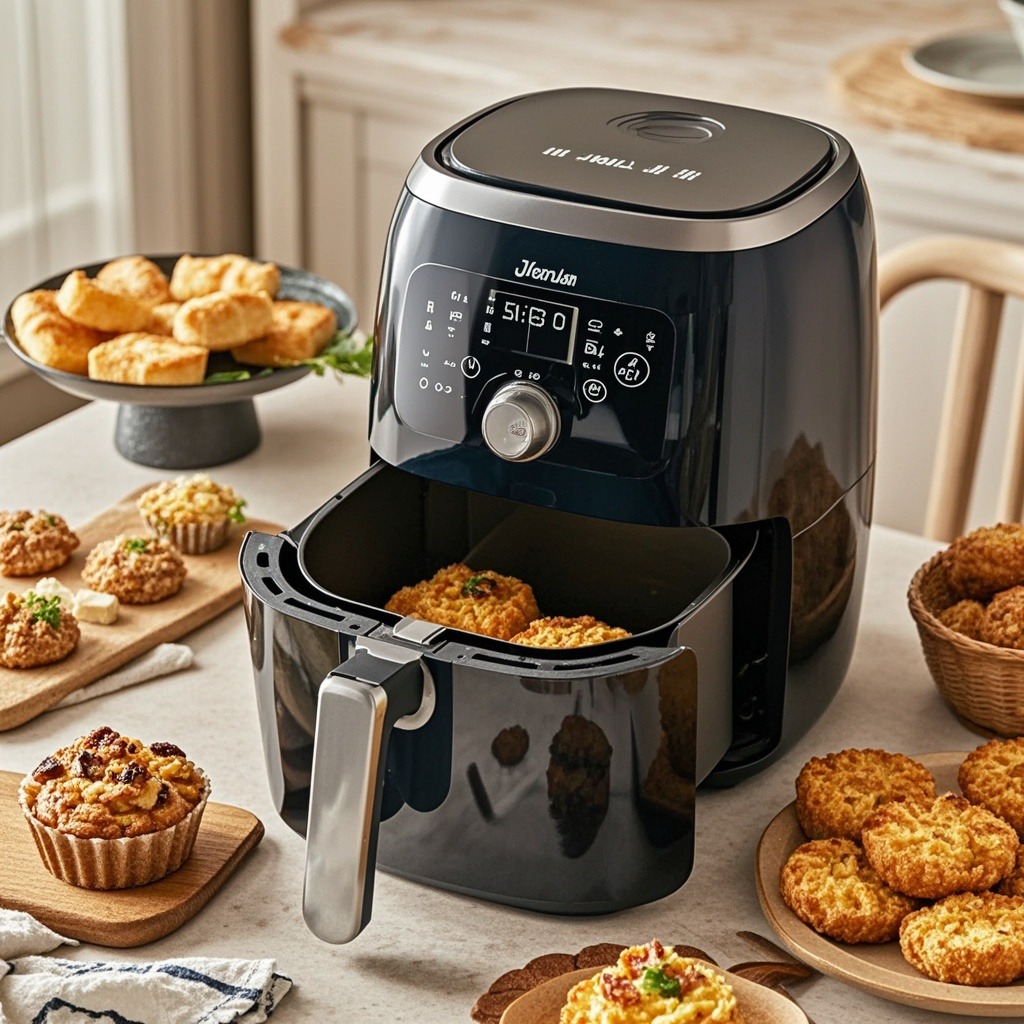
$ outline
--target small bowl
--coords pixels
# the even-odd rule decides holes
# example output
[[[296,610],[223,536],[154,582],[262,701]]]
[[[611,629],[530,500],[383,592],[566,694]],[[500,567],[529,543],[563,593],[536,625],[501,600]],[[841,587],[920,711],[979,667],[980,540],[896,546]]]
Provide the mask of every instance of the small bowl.
[[[946,569],[946,551],[941,551],[921,567],[913,577],[908,592],[908,604],[917,628],[926,663],[940,694],[965,724],[984,733],[993,733],[1005,737],[1024,735],[1024,651],[1000,647],[967,637],[947,627],[936,616],[960,599],[949,587]]]

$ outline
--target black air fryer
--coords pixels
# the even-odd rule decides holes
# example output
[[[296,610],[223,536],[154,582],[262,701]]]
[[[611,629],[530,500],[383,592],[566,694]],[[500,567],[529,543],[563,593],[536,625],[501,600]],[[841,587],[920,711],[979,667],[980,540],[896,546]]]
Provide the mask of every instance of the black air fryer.
[[[241,556],[263,740],[274,798],[285,821],[308,838],[304,909],[311,930],[330,942],[351,940],[369,920],[375,864],[402,876],[516,906],[558,913],[603,913],[664,897],[683,884],[692,867],[695,789],[701,781],[728,785],[764,768],[823,712],[844,678],[856,631],[868,531],[874,453],[875,249],[868,195],[848,142],[820,126],[782,116],[696,100],[603,89],[571,89],[522,96],[477,113],[430,143],[412,168],[392,222],[382,278],[370,416],[371,468],[303,522],[279,536],[249,534]],[[530,582],[543,615],[591,615],[631,632],[630,638],[570,649],[537,649],[385,611],[391,594],[456,561]]]

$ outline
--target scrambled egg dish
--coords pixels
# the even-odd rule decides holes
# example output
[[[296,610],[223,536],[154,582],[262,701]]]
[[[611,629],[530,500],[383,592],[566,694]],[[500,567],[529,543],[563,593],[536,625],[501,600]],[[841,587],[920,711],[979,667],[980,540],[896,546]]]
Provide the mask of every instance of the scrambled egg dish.
[[[705,1024],[743,1024],[733,991],[722,975],[700,961],[678,956],[673,949],[654,940],[644,945],[629,947],[621,953],[617,964],[576,985],[569,993],[560,1015],[560,1024]]]

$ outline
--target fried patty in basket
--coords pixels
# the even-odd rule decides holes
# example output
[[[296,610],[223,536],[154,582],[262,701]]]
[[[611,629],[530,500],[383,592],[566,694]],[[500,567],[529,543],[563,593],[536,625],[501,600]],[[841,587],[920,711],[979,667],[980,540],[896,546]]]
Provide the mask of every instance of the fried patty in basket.
[[[386,602],[385,609],[404,616],[408,615],[446,626],[505,640],[526,629],[529,623],[541,615],[531,587],[517,578],[490,571],[476,571],[461,563],[455,563],[437,571],[432,578],[399,590]]]

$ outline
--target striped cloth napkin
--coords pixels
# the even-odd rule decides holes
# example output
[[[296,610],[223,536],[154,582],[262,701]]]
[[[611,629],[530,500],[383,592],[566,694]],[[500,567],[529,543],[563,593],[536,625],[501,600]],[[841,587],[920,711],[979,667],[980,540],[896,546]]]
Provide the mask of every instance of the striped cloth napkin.
[[[277,972],[273,959],[179,958],[146,963],[74,961],[40,955],[64,943],[78,944],[46,928],[28,914],[0,909],[0,1024],[214,1024],[259,1024],[267,1019],[292,984],[291,979]]]

